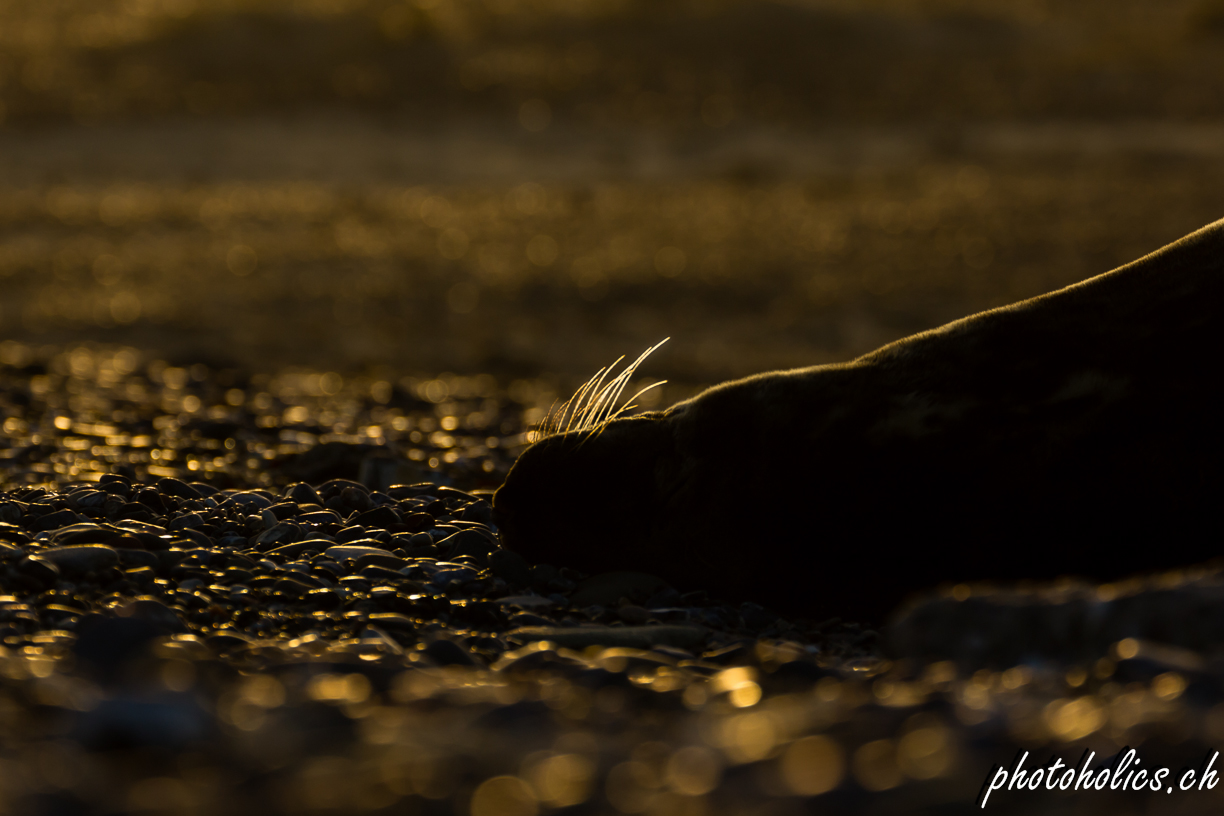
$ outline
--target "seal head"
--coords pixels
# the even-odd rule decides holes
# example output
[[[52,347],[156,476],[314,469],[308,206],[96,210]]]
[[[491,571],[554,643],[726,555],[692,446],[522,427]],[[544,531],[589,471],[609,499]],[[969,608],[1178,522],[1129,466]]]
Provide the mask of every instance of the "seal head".
[[[549,436],[524,452],[493,499],[506,546],[528,557],[593,572],[625,568],[653,572],[679,588],[701,587],[810,617],[833,615],[879,621],[910,593],[946,582],[1045,579],[1067,574],[1103,579],[1199,562],[1218,555],[1224,524],[1217,509],[1224,486],[1224,378],[1220,374],[1224,304],[1224,225],[1223,220],[1120,269],[1040,297],[972,316],[891,344],[849,363],[762,374],[716,386],[665,411],[609,421],[592,431]]]

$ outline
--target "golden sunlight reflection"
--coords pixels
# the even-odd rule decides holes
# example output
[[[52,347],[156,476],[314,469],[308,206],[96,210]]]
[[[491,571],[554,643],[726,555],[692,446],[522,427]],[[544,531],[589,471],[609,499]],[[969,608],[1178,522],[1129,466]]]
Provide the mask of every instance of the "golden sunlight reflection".
[[[777,742],[777,730],[770,714],[763,712],[752,712],[730,716],[724,719],[719,730],[719,744],[730,761],[737,763],[745,763],[757,761],[765,758],[771,754]]]
[[[883,739],[869,742],[859,747],[854,753],[851,765],[856,781],[869,791],[881,791],[896,787],[902,782],[903,778],[897,764],[895,746],[892,740]]]
[[[536,816],[539,810],[539,805],[532,787],[518,777],[510,776],[498,776],[487,780],[480,784],[472,796],[470,808],[471,816]]]
[[[596,769],[588,758],[578,754],[564,753],[555,755],[549,754],[531,763],[524,771],[524,775],[529,781],[538,799],[550,807],[556,808],[569,807],[586,801],[592,792]]]
[[[790,791],[797,795],[812,796],[826,793],[839,785],[845,773],[845,757],[842,747],[831,738],[823,735],[811,735],[800,739],[790,744],[780,758],[782,776]]]
[[[1086,696],[1069,699],[1060,699],[1050,702],[1045,708],[1043,716],[1046,724],[1054,735],[1063,741],[1072,742],[1093,733],[1103,726],[1106,720],[1106,714],[1102,706],[1094,697]]]

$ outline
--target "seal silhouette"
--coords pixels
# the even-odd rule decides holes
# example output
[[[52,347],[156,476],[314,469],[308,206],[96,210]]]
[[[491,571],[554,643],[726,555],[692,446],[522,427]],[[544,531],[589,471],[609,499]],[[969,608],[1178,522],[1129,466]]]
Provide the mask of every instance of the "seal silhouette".
[[[505,546],[534,561],[566,565],[591,573],[625,569],[653,572],[681,589],[703,588],[797,614],[880,620],[910,593],[950,582],[1052,578],[1071,574],[1100,580],[1201,562],[1221,553],[1224,500],[1224,223],[1222,219],[1130,264],[1054,292],[975,315],[897,341],[850,362],[761,374],[715,386],[665,410],[600,420],[594,427],[548,435],[523,452],[494,496],[494,514]]]

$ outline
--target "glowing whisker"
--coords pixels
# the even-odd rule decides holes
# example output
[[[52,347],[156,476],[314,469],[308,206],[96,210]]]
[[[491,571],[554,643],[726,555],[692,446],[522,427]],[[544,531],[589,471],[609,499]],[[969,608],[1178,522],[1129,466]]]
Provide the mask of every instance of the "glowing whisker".
[[[586,395],[591,388],[595,387],[597,382],[602,380],[603,378],[610,369],[610,367],[605,367],[596,372],[596,374],[580,387],[578,391],[567,403],[567,407],[570,407],[570,415],[564,429],[565,434],[569,432],[585,401]],[[564,415],[560,418],[564,419]]]
[[[625,370],[619,379],[620,383],[609,405],[609,416],[601,417],[600,422],[606,422],[610,417],[618,416],[627,409],[623,407],[614,412],[610,410],[619,400],[621,394],[628,383],[630,378],[648,357],[671,338],[666,338],[657,344],[646,350],[629,366]]]
[[[592,385],[588,382],[591,387],[586,389],[584,400],[586,404],[581,407],[580,418],[577,427],[573,429],[580,431],[587,427],[587,420],[592,409],[592,401],[602,393],[600,389],[606,376],[624,359],[622,354],[614,363],[598,372]],[[566,431],[571,430],[568,425]]]
[[[647,392],[659,386],[663,385],[668,381],[662,380],[647,386],[641,389],[632,397],[628,400],[628,402],[608,419],[614,419],[618,418],[623,414],[636,407],[634,401]]]
[[[635,401],[650,390],[663,384],[667,381],[659,381],[639,390],[635,395],[621,404],[621,398],[631,379],[643,362],[671,338],[666,338],[645,351],[619,374],[609,379],[613,370],[626,358],[622,355],[611,365],[600,369],[557,409],[555,399],[540,427],[542,437],[579,432],[596,432],[592,436],[597,436],[610,421],[621,417],[637,406]]]

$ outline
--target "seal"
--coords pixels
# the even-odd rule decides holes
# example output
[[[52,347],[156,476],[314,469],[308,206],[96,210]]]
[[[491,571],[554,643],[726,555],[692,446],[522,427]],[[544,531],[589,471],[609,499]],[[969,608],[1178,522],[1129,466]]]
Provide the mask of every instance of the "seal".
[[[1224,367],[1224,224],[1224,219],[1123,267],[1045,295],[974,315],[897,341],[850,362],[760,374],[716,386],[664,410],[619,417],[605,407],[587,412],[599,421],[549,434],[523,452],[494,496],[494,516],[505,546],[528,558],[594,573],[624,569],[652,572],[681,589],[701,588],[799,615],[880,621],[910,594],[942,584],[1080,576],[1100,580],[1196,563],[1219,555],[1224,537]]]

